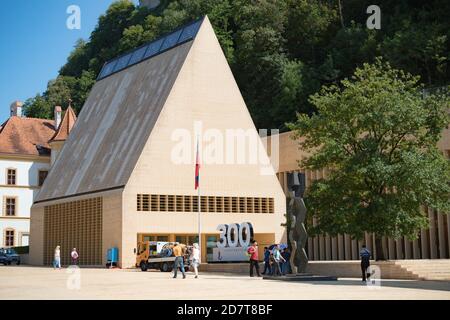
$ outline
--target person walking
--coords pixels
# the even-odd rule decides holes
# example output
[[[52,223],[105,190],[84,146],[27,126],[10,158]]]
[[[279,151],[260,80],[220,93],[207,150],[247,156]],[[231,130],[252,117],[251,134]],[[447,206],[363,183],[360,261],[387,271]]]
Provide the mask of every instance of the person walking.
[[[186,277],[185,273],[184,264],[183,250],[180,244],[176,242],[173,248],[173,252],[175,257],[174,266],[174,273],[173,278],[177,278],[177,275],[178,267],[180,267],[183,277],[184,280]]]
[[[250,277],[253,277],[253,268],[255,268],[258,277],[261,277],[259,270],[259,265],[258,248],[257,243],[254,239],[252,242],[252,244],[248,249],[247,251],[250,255]]]
[[[370,261],[371,253],[366,247],[366,245],[362,245],[362,249],[360,251],[361,262],[362,280],[364,282],[366,282],[367,278],[367,270],[370,265]]]
[[[281,254],[281,255],[285,261],[281,264],[281,270],[283,275],[285,275],[291,273],[290,268],[290,262],[289,262],[291,254],[288,248],[285,248]]]
[[[270,275],[272,272],[270,264],[270,252],[268,248],[269,247],[264,247],[264,271],[262,273],[263,275],[268,274]]]
[[[285,262],[285,260],[282,256],[280,252],[280,249],[278,245],[276,245],[273,250],[273,261],[274,259],[273,268],[274,266],[273,275],[275,276],[282,275],[280,268],[280,262]]]
[[[78,265],[78,261],[79,255],[76,249],[77,248],[73,248],[71,253],[72,265]]]
[[[54,269],[59,268],[57,269],[61,269],[60,251],[60,246],[58,245],[57,245],[54,252],[54,264],[53,262]]]
[[[196,280],[198,277],[198,268],[200,264],[200,251],[198,243],[194,243],[191,255],[192,265],[194,269]]]

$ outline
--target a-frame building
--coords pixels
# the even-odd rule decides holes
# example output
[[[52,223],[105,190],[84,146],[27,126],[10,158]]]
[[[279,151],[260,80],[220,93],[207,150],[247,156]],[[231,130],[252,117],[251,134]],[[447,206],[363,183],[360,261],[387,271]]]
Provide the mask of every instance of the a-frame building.
[[[250,132],[257,135],[256,129],[208,18],[205,17],[105,64],[89,96],[67,141],[36,199],[31,214],[30,263],[39,265],[52,263],[54,246],[61,245],[62,264],[68,263],[71,248],[76,247],[80,253],[80,263],[87,265],[102,265],[106,263],[106,250],[112,247],[119,247],[119,265],[123,267],[135,266],[135,249],[138,241],[147,240],[193,242],[198,231],[197,216],[197,192],[194,188],[195,158],[197,137],[201,138],[202,163],[200,171],[203,262],[210,260],[219,224],[252,222],[255,238],[261,245],[285,242],[284,216],[286,209],[285,196],[274,172],[267,169],[267,157],[260,139],[253,140],[263,164],[251,160],[254,156],[250,150],[245,159],[232,161],[226,147],[234,133],[247,133],[246,145],[252,140]],[[181,160],[183,140],[188,145],[187,162]],[[212,143],[223,141],[223,152],[211,147]],[[239,154],[238,141],[233,149]],[[194,128],[201,125],[201,133]]]

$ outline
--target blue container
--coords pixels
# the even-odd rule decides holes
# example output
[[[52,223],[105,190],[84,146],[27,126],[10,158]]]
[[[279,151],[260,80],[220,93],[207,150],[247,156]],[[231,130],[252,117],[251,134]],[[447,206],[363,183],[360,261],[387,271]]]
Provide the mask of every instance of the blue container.
[[[118,248],[114,247],[107,250],[107,262],[110,264],[117,263],[118,261]]]

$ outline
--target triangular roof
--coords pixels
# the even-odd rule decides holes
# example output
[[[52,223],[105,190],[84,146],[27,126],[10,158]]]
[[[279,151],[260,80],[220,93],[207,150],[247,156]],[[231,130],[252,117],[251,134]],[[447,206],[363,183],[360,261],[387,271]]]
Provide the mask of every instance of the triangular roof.
[[[77,118],[75,113],[69,104],[69,106],[65,112],[63,119],[60,124],[57,131],[56,132],[49,142],[58,141],[66,141],[72,129],[75,124]]]
[[[155,124],[181,68],[188,54],[203,18],[183,27],[142,47],[136,49],[105,64],[80,113],[77,121],[36,199],[36,202],[121,187],[125,185]],[[74,154],[80,160],[74,162]]]
[[[106,63],[83,108],[73,129],[35,201],[40,202],[122,188],[124,193],[133,194],[143,192],[158,194],[196,194],[193,185],[194,166],[188,163],[174,164],[173,156],[174,134],[177,129],[192,135],[194,122],[201,122],[205,130],[211,129],[224,133],[231,128],[257,135],[256,129],[209,20],[205,17],[199,21],[199,28],[190,28],[188,33],[184,27],[160,39],[159,50],[154,50],[155,42],[148,44],[146,49],[140,48],[111,62]],[[222,164],[210,165],[203,161],[201,185],[211,194],[233,196],[237,194],[252,197],[263,197],[274,196],[283,201],[277,201],[278,213],[283,212],[284,195],[259,138],[257,140],[270,168],[262,173],[260,164],[249,163],[232,165]],[[140,62],[134,63],[134,58],[143,57]],[[189,35],[191,40],[184,40],[183,35]],[[147,52],[154,54],[146,58]],[[165,46],[167,40],[170,45]]]

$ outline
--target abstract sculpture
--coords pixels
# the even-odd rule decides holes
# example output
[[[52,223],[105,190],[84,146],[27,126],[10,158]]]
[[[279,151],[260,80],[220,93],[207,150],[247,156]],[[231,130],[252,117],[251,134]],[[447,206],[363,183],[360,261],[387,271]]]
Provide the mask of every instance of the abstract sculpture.
[[[289,192],[287,200],[287,219],[289,226],[288,240],[292,250],[292,253],[290,259],[290,264],[293,274],[304,273],[308,262],[308,258],[305,249],[306,242],[308,237],[304,223],[307,211],[303,199],[303,195],[305,188],[305,178],[303,173],[290,173],[288,176],[288,188]]]

